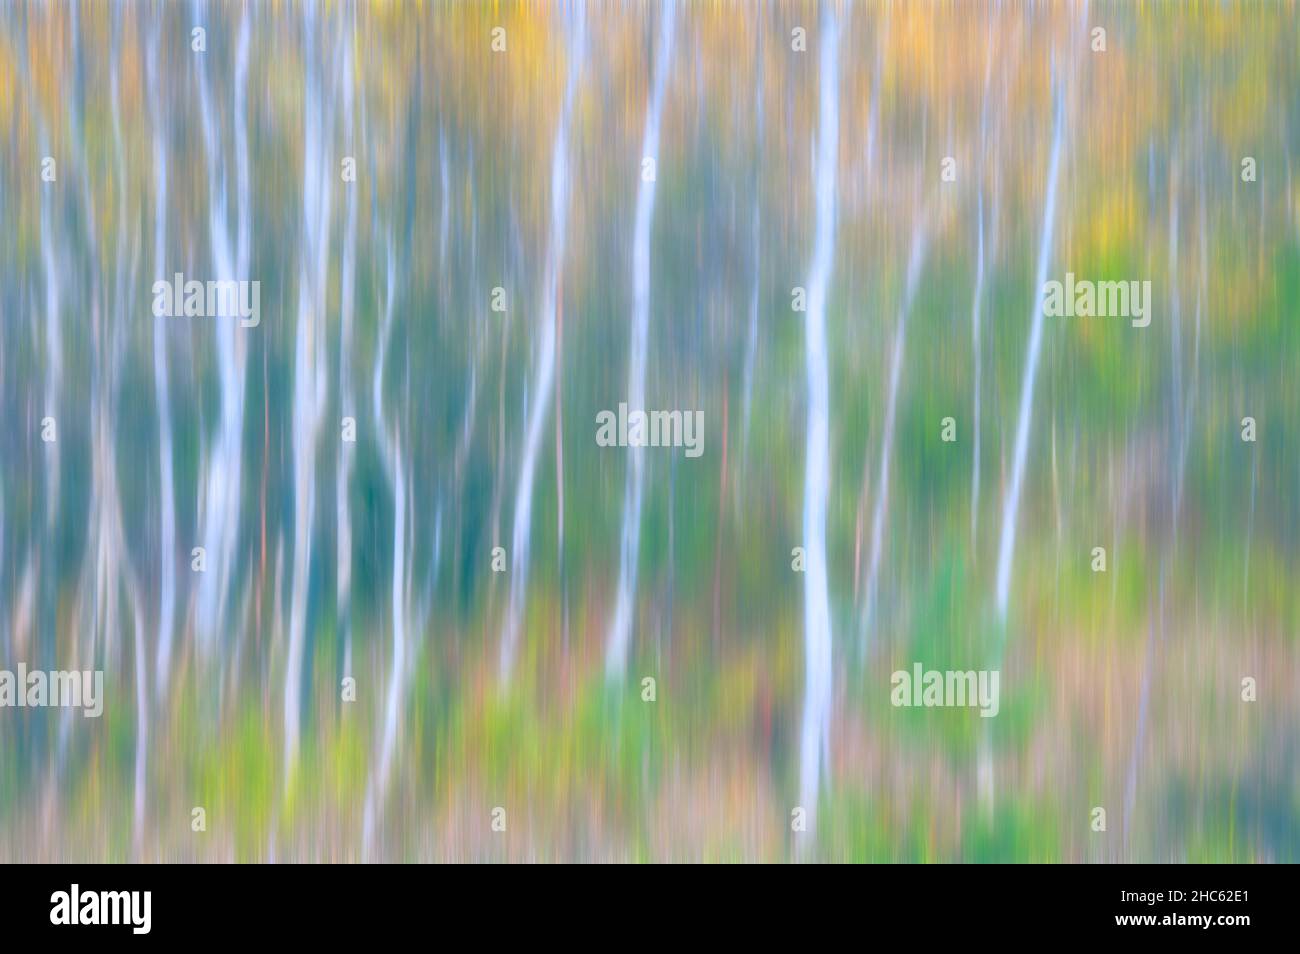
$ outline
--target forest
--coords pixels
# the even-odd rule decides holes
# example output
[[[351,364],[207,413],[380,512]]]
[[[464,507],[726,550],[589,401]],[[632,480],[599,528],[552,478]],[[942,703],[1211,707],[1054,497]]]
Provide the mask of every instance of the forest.
[[[1098,862],[1300,860],[1300,197],[1300,20],[1294,3],[786,2],[34,2],[0,6],[0,671],[103,673],[96,719],[63,705],[0,705],[0,861]],[[961,704],[895,704],[891,674],[926,671],[944,688],[980,687]]]

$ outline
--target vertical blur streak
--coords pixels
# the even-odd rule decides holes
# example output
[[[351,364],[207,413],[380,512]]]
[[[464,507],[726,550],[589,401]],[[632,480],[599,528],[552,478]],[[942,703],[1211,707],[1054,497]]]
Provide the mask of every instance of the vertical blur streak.
[[[200,648],[206,655],[224,624],[227,598],[235,569],[241,507],[245,382],[248,346],[236,322],[214,322],[221,390],[221,414],[216,446],[210,450],[200,488],[199,509],[207,570],[200,576],[196,622]],[[241,18],[236,57],[233,123],[236,149],[237,233],[232,243],[228,213],[227,183],[229,178],[221,157],[225,155],[217,110],[212,96],[206,56],[197,59],[202,123],[207,156],[209,204],[209,236],[213,270],[218,281],[239,281],[249,274],[251,217],[246,129],[246,90],[250,36],[249,15],[246,8]]]
[[[59,281],[57,277],[59,266],[56,256],[53,229],[53,219],[50,208],[54,193],[43,191],[41,203],[41,257],[44,270],[47,366],[43,414],[58,418],[62,376],[62,353]],[[46,527],[53,527],[60,494],[60,468],[59,445],[57,441],[50,441],[43,444],[50,478],[50,491],[46,498]],[[42,152],[48,154],[49,148],[43,122],[40,134]]]
[[[155,320],[152,324],[153,366],[159,436],[160,518],[159,525],[160,568],[158,629],[155,683],[155,692],[160,702],[166,697],[170,671],[176,594],[176,512],[173,473],[173,446],[166,338],[167,325]],[[147,64],[155,183],[154,276],[168,275],[166,257],[167,223],[167,153],[163,111],[160,105],[160,83],[157,73],[160,28],[156,26],[152,33]]]
[[[1295,1],[1218,8],[1065,4],[616,3],[52,4],[18,0],[0,10],[0,233],[0,860],[1288,861],[1299,857],[1298,532],[1300,197],[1290,181],[1298,148]],[[23,694],[23,667],[103,672],[99,714]],[[685,427],[646,446],[635,422],[611,448],[602,422],[619,406]],[[228,313],[218,286],[249,284],[259,321]],[[978,712],[961,681],[978,665],[1001,680]],[[1039,303],[1073,286],[1064,315]]]
[[[1032,298],[1031,328],[1022,382],[1016,431],[1011,482],[1004,501],[1003,522],[999,548],[996,590],[996,604],[999,616],[1005,619],[1008,607],[1020,495],[1026,469],[1035,380],[1041,347],[1044,312],[1041,295],[1035,292]],[[1052,248],[1057,204],[1057,187],[1064,119],[1063,93],[1060,81],[1056,80],[1053,133],[1044,206],[1043,221],[1033,289],[1042,289],[1046,283]]]
[[[352,528],[350,494],[353,465],[353,443],[340,439],[336,456],[337,586],[337,612],[342,633],[341,676],[351,676],[352,618]],[[347,191],[340,286],[340,322],[338,387],[342,419],[356,420],[356,399],[352,382],[353,321],[355,305],[356,241],[357,235],[357,190],[350,187]],[[355,9],[348,10],[348,21],[342,29],[344,138],[346,155],[355,160],[354,105],[355,68],[353,58],[355,42]]]
[[[383,410],[382,384],[389,341],[392,331],[397,281],[395,256],[390,238],[388,245],[386,284],[384,303],[384,320],[374,374],[373,411],[382,464],[394,500],[391,595],[392,650],[381,722],[382,736],[367,787],[363,812],[363,856],[370,856],[379,811],[386,789],[398,733],[398,725],[406,679],[408,590],[407,551],[408,494],[407,479],[400,434],[396,427],[390,429]]]
[[[983,184],[981,180],[978,207],[978,219],[977,260],[975,288],[972,297],[973,405],[973,443],[970,515],[972,548],[977,544],[980,491],[980,451],[981,441],[980,418],[981,388],[981,363],[980,320],[983,295],[985,260],[985,220]]]
[[[661,115],[672,55],[676,6],[673,0],[668,0],[661,13],[661,26],[641,153],[643,171],[638,188],[632,250],[633,276],[633,309],[629,361],[627,402],[629,411],[645,411],[645,386],[650,312],[650,243],[655,201]],[[628,465],[624,500],[619,575],[615,609],[607,640],[606,675],[612,682],[624,677],[635,609],[644,472],[644,447],[634,446],[628,448]],[[653,173],[647,178],[644,171],[647,160]]]
[[[819,112],[815,173],[816,215],[813,253],[808,282],[808,308],[805,321],[808,410],[803,509],[803,538],[806,555],[804,606],[805,652],[805,694],[801,733],[799,782],[800,804],[807,814],[808,830],[815,831],[820,776],[828,769],[832,671],[832,641],[825,546],[826,513],[830,479],[829,442],[829,404],[825,322],[828,288],[835,255],[835,213],[839,131],[838,60],[839,27],[833,8],[828,4],[823,11],[820,41]]]
[[[999,620],[998,645],[995,651],[996,665],[1000,666],[1006,648],[1008,603],[1020,496],[1026,468],[1034,387],[1041,346],[1044,309],[1041,295],[1036,291],[1044,287],[1052,250],[1057,201],[1057,188],[1064,123],[1064,94],[1059,81],[1054,77],[1054,127],[1044,204],[1043,219],[1032,300],[1031,330],[1022,382],[1013,458],[1012,478],[1004,500],[996,585],[996,609]],[[980,735],[977,772],[981,800],[987,810],[992,808],[994,793],[990,730],[983,726]]]
[[[143,845],[146,796],[146,777],[150,735],[149,724],[148,658],[144,603],[134,559],[126,541],[121,500],[115,473],[111,483],[113,489],[112,518],[115,571],[110,575],[111,585],[116,587],[119,575],[126,585],[132,616],[136,717],[136,744],[133,781],[132,844],[134,854],[139,857]],[[133,311],[140,249],[138,233],[133,244],[127,227],[130,219],[121,105],[119,64],[122,24],[115,18],[111,77],[114,153],[119,185],[117,257],[111,342],[113,377],[108,383],[110,412],[115,412],[120,387],[117,379],[130,323],[128,317]],[[115,428],[111,420],[104,425],[105,456],[110,470],[115,470]],[[126,266],[126,251],[131,246],[130,266]]]
[[[556,328],[555,322],[560,272],[564,265],[570,180],[569,153],[569,126],[585,52],[586,35],[585,10],[580,4],[574,14],[576,19],[569,51],[569,70],[553,153],[551,183],[551,223],[538,320],[540,339],[531,391],[532,397],[516,495],[512,538],[510,596],[501,641],[499,672],[502,683],[509,683],[514,664],[527,593],[532,508],[535,478],[543,431],[552,397],[552,380],[555,372]]]
[[[982,374],[980,322],[984,296],[985,266],[985,194],[986,168],[982,157],[979,171],[979,186],[977,208],[977,245],[976,276],[972,298],[972,345],[973,357],[972,418],[973,438],[970,515],[971,548],[977,547],[980,493],[981,425]],[[988,137],[988,121],[989,90],[993,60],[993,21],[990,17],[985,62],[984,84],[981,99],[979,137],[981,157],[986,156]]]
[[[765,146],[765,117],[763,105],[764,88],[762,62],[763,22],[760,18],[756,31],[756,75],[754,83],[754,120],[755,124],[754,143],[751,227],[751,252],[752,284],[742,381],[743,393],[742,418],[742,471],[747,460],[756,358],[758,346],[760,301],[762,278],[761,264],[762,206],[761,193],[762,163]],[[737,507],[741,498],[736,494]]]
[[[908,317],[913,305],[926,257],[929,225],[922,211],[921,219],[914,228],[907,266],[904,298],[899,310],[891,358],[884,428],[881,444],[876,503],[873,518],[864,607],[862,615],[860,654],[865,658],[867,645],[874,619],[879,570],[883,551],[884,527],[888,517],[890,466]]]
[[[285,683],[285,778],[291,778],[298,750],[303,649],[308,613],[307,601],[316,505],[316,449],[326,396],[326,364],[325,337],[331,195],[334,106],[332,90],[325,93],[321,46],[325,43],[325,27],[318,29],[312,6],[304,7],[305,89],[303,168],[303,240],[298,272],[299,287],[293,397],[294,509],[294,550],[289,641]]]

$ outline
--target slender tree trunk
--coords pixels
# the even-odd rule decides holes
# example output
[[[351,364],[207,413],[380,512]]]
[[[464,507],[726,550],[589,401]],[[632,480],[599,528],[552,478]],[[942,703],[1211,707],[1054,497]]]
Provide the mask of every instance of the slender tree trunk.
[[[343,635],[342,676],[352,675],[352,529],[350,499],[350,486],[356,446],[340,439],[336,458],[337,584],[337,605],[338,625]],[[352,383],[353,317],[355,302],[355,260],[356,250],[357,182],[344,183],[347,194],[340,294],[339,392],[342,417],[356,422],[356,401]],[[353,44],[349,29],[345,28],[342,46],[344,54],[343,107],[347,155],[355,159],[354,112],[354,77]]]
[[[300,258],[293,394],[294,548],[291,584],[290,623],[284,697],[286,796],[298,755],[303,660],[316,505],[316,451],[326,395],[326,366],[325,337],[331,192],[329,185],[334,174],[332,157],[333,97],[322,92],[324,73],[319,45],[324,30],[317,29],[314,13],[308,8],[304,33],[305,78],[304,91],[303,245]]]
[[[656,169],[649,179],[643,172],[638,190],[633,237],[633,308],[629,363],[628,412],[644,411],[650,300],[651,241],[655,201],[661,115],[672,58],[676,7],[673,0],[668,0],[662,11],[660,32],[643,138],[642,163],[649,160]],[[607,638],[606,675],[610,681],[624,678],[634,622],[644,481],[644,448],[634,446],[627,449],[628,466],[624,500],[619,576],[615,610]]]
[[[247,348],[239,322],[224,319],[213,323],[218,352],[221,404],[217,442],[200,481],[201,537],[207,558],[207,570],[200,577],[196,625],[200,646],[207,653],[223,627],[229,592],[233,586],[242,488],[242,456]],[[248,144],[246,132],[246,89],[250,36],[248,13],[242,17],[236,53],[234,106],[232,116],[236,145],[237,235],[232,239],[229,226],[219,116],[212,99],[207,66],[199,66],[200,111],[207,154],[209,194],[209,231],[214,277],[220,281],[247,280],[251,234]]]
[[[160,521],[160,560],[159,607],[155,686],[160,702],[166,695],[170,674],[176,596],[177,542],[170,395],[166,341],[166,319],[155,318],[152,325],[154,378],[159,432]],[[156,65],[159,59],[158,37],[155,32],[147,65],[150,93],[149,99],[153,121],[153,149],[155,184],[154,272],[159,280],[167,276],[166,248],[168,191],[166,134],[164,126],[164,110],[160,102],[160,85]]]
[[[996,590],[996,603],[999,616],[1005,620],[1009,599],[1019,503],[1026,469],[1037,367],[1041,350],[1043,327],[1042,293],[1052,252],[1057,203],[1057,189],[1064,124],[1063,92],[1058,88],[1055,94],[1053,141],[1050,154],[1043,220],[1034,286],[1032,290],[1033,309],[1029,342],[1020,399],[1011,481],[1004,502],[1002,531],[1000,540]]]
[[[525,443],[515,499],[512,542],[509,603],[502,633],[499,666],[501,680],[508,683],[513,669],[526,600],[534,484],[544,429],[552,395],[556,348],[556,292],[565,253],[570,182],[569,128],[585,46],[585,24],[579,9],[578,37],[573,44],[563,105],[553,153],[551,184],[551,221],[548,256],[544,272],[538,328],[541,338],[537,354],[532,405],[527,416]]]
[[[567,580],[565,571],[564,518],[563,396],[563,284],[562,272],[556,288],[556,319],[557,363],[561,372],[555,376],[555,393],[554,398],[556,407],[554,441],[557,494],[557,560],[560,595],[558,612],[563,644],[568,647]]]
[[[1031,290],[1032,308],[1031,327],[1020,400],[1010,485],[1005,493],[996,582],[996,608],[999,621],[998,642],[993,652],[997,669],[1001,664],[1007,637],[1007,618],[1019,502],[1025,474],[1037,367],[1041,350],[1044,317],[1042,293],[1053,246],[1061,149],[1064,132],[1064,92],[1058,84],[1054,94],[1053,137],[1049,160],[1043,219],[1034,285]],[[977,744],[977,784],[982,804],[989,813],[993,809],[994,785],[990,730],[983,728]]]
[[[391,599],[392,652],[390,669],[385,692],[379,753],[368,784],[363,813],[363,857],[369,857],[372,851],[377,824],[386,791],[399,732],[399,720],[403,705],[408,659],[407,637],[408,591],[408,479],[400,434],[390,430],[383,412],[383,381],[388,342],[392,328],[397,281],[391,238],[389,244],[384,319],[373,379],[373,412],[381,458],[394,500]]]
[[[765,116],[763,96],[763,22],[760,18],[756,36],[755,60],[757,65],[754,102],[755,125],[752,222],[751,231],[751,258],[753,274],[743,374],[742,437],[742,452],[741,471],[746,465],[758,340],[758,325],[761,289],[761,234],[762,212],[761,191],[765,128]]]
[[[981,183],[978,204],[978,233],[976,277],[972,308],[972,339],[974,372],[972,429],[973,433],[971,500],[971,547],[975,547],[977,535],[980,500],[981,409],[982,388],[981,383],[982,360],[981,349],[981,316],[985,270],[984,184]]]
[[[928,223],[923,220],[914,231],[908,262],[904,298],[899,314],[891,358],[889,387],[877,485],[877,494],[872,526],[872,532],[860,636],[860,654],[865,658],[866,646],[874,620],[879,569],[883,552],[884,526],[888,516],[890,466],[898,397],[904,354],[907,322],[915,297],[928,249]]]
[[[828,770],[832,677],[832,638],[825,547],[826,513],[830,479],[829,440],[830,417],[825,312],[835,254],[835,217],[839,135],[839,25],[832,6],[823,10],[820,38],[819,113],[815,160],[816,221],[813,254],[808,282],[805,327],[808,413],[803,512],[803,544],[806,552],[804,625],[805,633],[805,694],[800,741],[799,804],[806,813],[808,833],[814,832],[821,776]]]

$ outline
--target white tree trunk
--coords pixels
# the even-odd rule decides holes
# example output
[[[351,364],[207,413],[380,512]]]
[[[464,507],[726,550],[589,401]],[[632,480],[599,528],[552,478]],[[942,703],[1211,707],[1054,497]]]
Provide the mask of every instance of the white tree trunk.
[[[928,248],[928,224],[922,220],[914,230],[907,268],[904,296],[899,314],[891,359],[888,396],[877,483],[878,488],[872,526],[872,533],[861,627],[862,654],[865,658],[866,643],[874,618],[879,569],[883,551],[884,527],[888,513],[890,464],[896,416],[897,400],[904,356],[907,321],[917,290]]]
[[[336,457],[337,603],[338,625],[343,628],[345,645],[343,663],[343,675],[351,675],[351,638],[352,529],[349,494],[355,446],[340,440]],[[356,419],[356,401],[352,383],[353,317],[354,310],[357,201],[357,183],[347,183],[346,215],[340,293],[339,389],[341,417]],[[355,158],[354,119],[354,68],[351,43],[346,38],[342,44],[344,53],[343,111],[345,119],[348,155]]]
[[[623,515],[620,569],[615,609],[607,638],[606,675],[609,680],[621,680],[625,673],[635,609],[644,478],[644,447],[629,447]],[[645,410],[645,389],[650,301],[650,248],[656,190],[656,176],[642,176],[638,190],[633,236],[633,308],[629,363],[628,410]],[[643,137],[642,162],[649,158],[656,168],[658,163],[660,121],[672,56],[675,20],[675,4],[668,0],[661,15],[661,28]]]
[[[227,599],[232,583],[238,538],[242,480],[242,449],[247,348],[239,322],[226,319],[212,322],[218,349],[218,366],[221,385],[221,408],[217,442],[201,478],[199,507],[202,544],[206,551],[208,568],[199,581],[196,627],[201,647],[206,653],[223,626]],[[219,158],[224,152],[206,66],[199,67],[200,106],[207,156],[209,192],[209,235],[215,281],[249,280],[250,210],[249,165],[246,129],[246,86],[249,52],[249,21],[246,13],[241,23],[236,56],[233,120],[236,144],[237,234],[232,241],[227,214],[225,175]]]
[[[387,281],[384,321],[374,373],[372,395],[373,411],[381,459],[394,499],[393,561],[391,595],[392,653],[385,695],[378,757],[368,783],[363,813],[363,856],[370,856],[378,819],[386,791],[399,730],[399,719],[403,706],[407,672],[407,623],[409,606],[408,545],[408,480],[400,439],[396,429],[390,430],[383,412],[382,388],[388,341],[392,327],[396,289],[395,259],[390,239],[388,250]]]
[[[543,435],[552,397],[556,349],[555,317],[557,288],[565,254],[570,184],[569,147],[568,141],[570,120],[582,63],[585,24],[579,19],[577,40],[573,43],[563,104],[553,154],[551,181],[551,223],[537,328],[541,336],[537,357],[521,467],[516,491],[511,551],[510,593],[500,650],[500,678],[507,683],[512,673],[527,594],[532,503],[536,473]]]
[[[999,616],[1005,620],[1008,606],[1018,510],[1026,466],[1037,367],[1041,350],[1043,320],[1042,293],[1051,256],[1057,205],[1057,188],[1064,123],[1063,94],[1058,87],[1055,98],[1053,140],[1050,154],[1043,220],[1032,301],[1031,331],[1022,385],[1013,457],[1012,477],[1004,502],[1002,530],[997,570],[996,603]]]
[[[330,211],[331,205],[333,100],[331,95],[322,102],[322,70],[314,15],[308,14],[304,43],[308,62],[305,79],[302,255],[300,259],[293,399],[294,545],[291,591],[289,642],[286,671],[284,705],[286,778],[292,775],[298,750],[302,671],[316,501],[315,455],[326,395],[326,316]]]
[[[827,10],[820,33],[819,114],[815,169],[816,218],[814,248],[807,288],[806,337],[806,366],[808,393],[808,413],[803,512],[803,545],[807,556],[805,576],[805,696],[802,720],[799,780],[799,805],[805,810],[809,833],[814,830],[820,781],[829,752],[832,676],[832,638],[825,547],[825,528],[829,479],[829,400],[825,313],[835,253],[835,217],[839,127],[838,92],[838,61],[839,27],[834,13]]]
[[[155,669],[155,687],[159,699],[164,698],[169,682],[175,611],[177,558],[176,517],[170,396],[166,340],[166,319],[155,318],[153,322],[153,364],[159,433],[160,521],[160,562],[158,633]],[[147,65],[150,91],[149,98],[153,122],[153,148],[155,184],[154,274],[158,280],[168,276],[166,257],[167,218],[167,155],[163,123],[164,112],[159,100],[159,82],[156,69],[158,40],[156,35]]]

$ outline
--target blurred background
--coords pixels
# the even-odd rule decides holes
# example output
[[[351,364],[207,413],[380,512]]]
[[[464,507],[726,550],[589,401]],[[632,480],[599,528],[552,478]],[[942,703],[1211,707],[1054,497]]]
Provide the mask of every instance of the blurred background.
[[[411,861],[1295,861],[1300,853],[1300,541],[1300,200],[1291,177],[1300,131],[1300,29],[1294,4],[768,3],[16,3],[0,12],[0,668],[103,669],[103,718],[61,709],[0,709],[0,860]],[[705,452],[597,447],[596,415],[619,406],[703,411]],[[1000,712],[892,707],[890,672],[1000,669]],[[1150,280],[1151,319],[1037,317],[1041,280]],[[154,281],[259,281],[261,321],[153,316]]]

